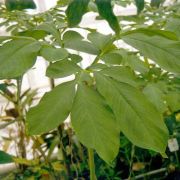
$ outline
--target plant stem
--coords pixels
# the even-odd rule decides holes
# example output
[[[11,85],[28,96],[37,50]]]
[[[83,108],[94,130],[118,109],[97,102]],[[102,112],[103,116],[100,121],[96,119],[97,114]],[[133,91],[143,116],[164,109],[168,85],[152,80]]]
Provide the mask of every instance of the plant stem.
[[[162,169],[155,170],[145,173],[138,175],[132,178],[135,180],[138,179],[146,178],[145,177],[153,175],[167,171],[167,168],[160,168]],[[124,179],[127,180],[129,179]]]
[[[51,90],[54,89],[55,85],[55,82],[53,78],[49,78]],[[50,61],[50,66],[52,64]]]
[[[116,36],[113,36],[110,41],[109,41],[101,52],[97,55],[92,63],[89,67],[93,65],[97,64],[103,54],[106,53],[107,49],[111,43],[112,45],[113,43],[116,39]],[[87,69],[88,69],[88,68],[87,67]]]
[[[55,84],[54,79],[50,78],[50,82],[51,90],[55,87]]]
[[[70,177],[70,167],[68,163],[67,162],[67,157],[66,152],[64,148],[64,145],[62,139],[62,135],[63,127],[61,126],[60,125],[57,129],[57,134],[59,138],[59,144],[62,151],[62,155],[64,166],[66,170],[67,176]]]
[[[94,154],[93,149],[90,149],[89,147],[88,152],[89,162],[90,176],[90,180],[96,180],[95,167],[94,158]]]
[[[26,158],[26,150],[25,139],[26,141],[25,132],[25,123],[23,115],[23,107],[21,105],[21,91],[22,81],[22,77],[18,78],[17,79],[17,98],[15,106],[16,110],[17,108],[18,116],[18,121],[19,133],[19,137],[20,139],[18,143],[18,148],[21,158],[27,159]],[[20,168],[23,172],[26,168],[26,166],[24,165],[19,165]]]
[[[98,63],[99,60],[101,55],[100,55],[96,56],[96,57],[91,65],[91,66],[97,63]]]
[[[130,163],[129,167],[130,165],[129,171],[129,175],[128,180],[132,179],[131,178],[131,176],[133,172],[132,167],[133,163],[133,159],[135,152],[135,145],[132,145],[131,154],[131,158]]]
[[[179,160],[178,155],[176,150],[175,153],[176,161],[179,167],[180,162],[179,164]]]

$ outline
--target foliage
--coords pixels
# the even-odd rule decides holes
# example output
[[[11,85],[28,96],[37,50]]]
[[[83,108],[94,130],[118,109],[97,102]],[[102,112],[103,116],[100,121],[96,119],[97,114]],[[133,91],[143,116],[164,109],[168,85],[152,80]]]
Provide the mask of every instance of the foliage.
[[[13,162],[13,160],[12,156],[11,156],[8,154],[2,151],[0,151],[0,155],[1,159],[0,160],[0,164],[4,164],[8,163]]]
[[[21,94],[20,87],[18,82],[28,70],[32,68],[38,56],[43,57],[49,64],[46,71],[46,76],[52,80],[73,75],[73,80],[62,83],[43,96],[38,105],[25,111],[18,111],[18,115],[21,119],[23,126],[27,125],[27,131],[28,135],[41,135],[42,139],[46,139],[46,135],[51,134],[53,139],[50,144],[46,143],[48,153],[50,153],[47,159],[41,148],[42,145],[36,136],[31,136],[44,158],[45,163],[45,167],[49,168],[50,176],[57,176],[52,167],[52,163],[49,164],[51,154],[58,144],[63,155],[63,161],[65,169],[64,173],[72,177],[73,168],[73,162],[69,168],[68,163],[67,151],[62,149],[63,145],[68,146],[66,142],[62,141],[64,132],[70,142],[73,138],[67,134],[69,130],[78,140],[72,142],[71,152],[75,153],[80,161],[81,166],[85,165],[83,173],[87,171],[87,162],[79,157],[79,151],[86,148],[95,150],[97,158],[109,172],[108,178],[119,176],[119,172],[115,172],[104,164],[103,160],[108,164],[112,165],[117,159],[115,158],[121,154],[122,149],[126,151],[129,145],[132,146],[131,152],[125,152],[126,158],[132,157],[127,164],[129,167],[130,177],[135,153],[135,146],[155,151],[165,157],[166,148],[169,136],[168,129],[170,133],[174,131],[167,122],[167,118],[178,114],[180,109],[179,95],[180,87],[179,82],[180,65],[179,61],[180,55],[180,47],[179,34],[177,22],[179,17],[179,3],[169,7],[163,7],[163,2],[156,3],[152,1],[148,4],[140,0],[134,1],[137,7],[137,15],[116,17],[113,12],[113,4],[126,4],[131,1],[124,2],[107,0],[103,1],[81,1],[74,0],[63,4],[60,0],[55,8],[38,15],[28,15],[24,12],[9,12],[2,6],[1,10],[3,14],[4,21],[1,25],[6,25],[7,29],[13,35],[4,37],[0,37],[0,64],[0,79],[17,79],[17,96],[15,101],[13,101],[18,110],[22,110],[23,108],[20,96]],[[115,32],[115,34],[103,35],[94,29],[84,28],[78,26],[83,16],[94,2],[96,6],[100,16],[108,22],[110,26]],[[92,63],[87,68],[82,68],[80,63],[83,59],[80,53],[85,53],[96,56]],[[66,131],[64,130],[63,123],[69,115],[71,119],[71,127]],[[82,36],[78,31],[70,29],[72,27],[77,27],[87,32],[87,37]],[[122,42],[131,46],[132,48],[123,48],[117,45]],[[11,14],[19,15],[26,14],[22,19],[14,19]],[[120,138],[127,143],[124,147],[119,141]],[[148,156],[154,157],[152,151],[148,151]],[[15,160],[18,163],[27,164],[27,162]],[[20,22],[20,24],[12,25],[13,21]],[[129,25],[124,25],[122,21],[127,21]],[[68,4],[66,11],[61,9]],[[142,170],[147,165],[141,164]],[[76,54],[72,54],[71,50],[75,50]],[[154,20],[149,26],[149,20]],[[103,175],[97,173],[98,178]],[[163,13],[164,17],[158,18]],[[3,94],[8,94],[3,89]],[[85,149],[85,157],[88,153]],[[78,164],[79,160],[73,160]],[[164,119],[165,118],[168,128],[166,126]],[[52,135],[51,132],[56,132]]]
[[[36,7],[36,6],[33,0],[5,0],[5,4],[7,9],[11,11],[13,10],[17,10],[30,9],[35,9]]]

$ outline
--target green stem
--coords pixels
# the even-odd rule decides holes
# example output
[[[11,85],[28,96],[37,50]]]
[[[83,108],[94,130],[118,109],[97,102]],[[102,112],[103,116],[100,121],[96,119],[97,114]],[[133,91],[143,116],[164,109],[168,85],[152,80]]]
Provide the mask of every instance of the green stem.
[[[53,78],[49,78],[50,86],[50,87],[52,91],[55,87],[55,82]],[[50,62],[50,65],[52,65],[52,62]]]
[[[180,162],[179,164],[179,160],[178,155],[176,150],[175,153],[176,161],[179,167]]]
[[[19,134],[19,138],[18,147],[19,153],[21,157],[22,158],[26,159],[26,147],[25,140],[26,142],[25,131],[25,123],[23,115],[23,108],[21,104],[21,91],[22,81],[22,77],[18,77],[20,78],[17,78],[17,97],[15,105],[15,107],[18,113],[18,122]],[[26,166],[24,165],[19,165],[20,168],[23,172],[26,168]]]
[[[144,61],[146,65],[150,68],[150,62],[149,64],[148,58],[144,57]]]
[[[101,57],[102,55],[103,57],[104,53],[106,53],[108,49],[110,44],[114,44],[112,43],[116,40],[116,36],[113,36],[110,41],[109,41],[101,52],[97,55],[92,63],[87,69],[91,66],[97,64]]]
[[[62,151],[62,155],[64,166],[66,170],[67,176],[70,177],[70,167],[68,163],[67,162],[67,157],[66,152],[64,148],[63,140],[62,139],[62,135],[63,127],[61,126],[60,125],[57,129],[57,134],[59,138],[59,144]]]
[[[21,92],[22,78],[21,77],[17,79],[17,103],[20,108],[20,102],[21,98],[20,100]]]
[[[131,178],[131,176],[133,173],[132,167],[133,163],[133,159],[135,152],[135,145],[132,145],[131,153],[131,157],[129,171],[129,175],[128,180],[132,179]]]
[[[94,154],[93,149],[90,149],[89,147],[88,152],[89,162],[90,176],[90,180],[96,180],[95,167],[94,158]]]
[[[101,55],[100,55],[96,56],[96,57],[91,65],[91,66],[97,63],[98,63],[99,60]]]
[[[51,91],[55,86],[55,84],[54,79],[50,78],[49,81],[50,81]]]
[[[155,170],[145,173],[138,175],[132,178],[135,180],[138,179],[144,179],[146,177],[160,173],[167,171],[167,168],[160,168],[162,169]],[[124,179],[127,180],[129,179]]]

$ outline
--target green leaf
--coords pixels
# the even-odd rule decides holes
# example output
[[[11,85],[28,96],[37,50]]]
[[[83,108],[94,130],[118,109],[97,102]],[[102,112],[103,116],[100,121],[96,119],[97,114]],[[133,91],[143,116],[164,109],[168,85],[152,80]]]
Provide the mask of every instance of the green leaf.
[[[13,157],[12,156],[8,154],[3,151],[0,150],[0,164],[4,164],[13,162]]]
[[[106,64],[110,64],[118,65],[122,64],[122,65],[131,67],[134,71],[139,71],[137,72],[144,73],[149,71],[149,70],[148,66],[143,61],[138,58],[138,56],[133,53],[126,51],[128,50],[122,49],[117,49],[119,50],[114,50],[109,52],[109,53],[103,55],[101,58]]]
[[[67,18],[68,22],[68,26],[71,27],[75,26],[79,24],[81,20],[83,15],[86,13],[89,1],[90,0],[73,0],[69,5],[66,11]]]
[[[153,34],[149,34],[144,31],[143,33],[136,30],[137,31],[132,31],[128,34],[122,37],[124,41],[140,51],[143,55],[153,60],[154,61],[164,69],[168,71],[176,73],[180,73],[180,60],[179,62],[180,56],[180,50],[179,52],[180,46],[180,42],[178,41],[174,41],[167,38],[166,39],[163,33],[161,37],[159,30],[157,35],[155,30]]]
[[[180,37],[180,22],[178,17],[173,17],[168,19],[167,18],[167,22],[165,26],[165,30],[167,30],[173,32],[179,37]]]
[[[166,95],[166,99],[167,103],[170,108],[171,111],[174,112],[178,112],[176,111],[180,110],[180,93],[178,92],[171,92]]]
[[[106,64],[98,63],[94,63],[96,64],[92,64],[92,65],[87,68],[94,71],[98,71],[108,67]]]
[[[100,73],[95,73],[96,83],[98,90],[106,100],[110,106],[112,108],[117,120],[117,124],[121,130],[130,141],[136,145],[140,147],[150,149],[162,153],[165,151],[167,143],[168,136],[168,132],[161,115],[151,103],[147,99],[140,91],[126,83],[122,82],[118,82],[106,76],[101,75]]]
[[[34,135],[36,135],[44,133],[49,131],[55,128],[63,122],[68,116],[70,112],[72,106],[73,100],[75,93],[75,85],[74,81],[70,81],[72,82],[67,82],[59,85],[57,86],[51,91],[45,94],[38,105],[30,109],[30,110],[27,114],[27,124],[29,132],[29,134]]]
[[[46,47],[47,46],[43,47],[42,46],[40,53],[40,55],[46,59],[46,60],[50,62],[53,61],[57,61],[62,60],[68,57],[68,53],[66,49],[60,48]]]
[[[165,1],[163,0],[151,0],[151,4],[150,2],[151,7],[154,7],[159,8],[160,4]]]
[[[44,23],[43,23],[36,28],[38,30],[44,31],[48,33],[49,33],[55,37],[58,42],[61,42],[61,39],[59,31],[57,30],[55,24],[52,22],[46,22]]]
[[[21,3],[22,8],[25,9],[35,9],[36,8],[36,4],[35,4],[34,0],[19,0]]]
[[[35,9],[36,7],[36,5],[33,0],[5,0],[5,3],[6,7],[9,11],[16,10],[31,9]]]
[[[88,71],[81,71],[81,72],[78,77],[78,81],[81,82],[85,83],[86,85],[91,86],[94,84],[94,80],[92,76],[90,75]]]
[[[78,72],[82,69],[79,66],[72,62],[66,59],[64,60],[62,60],[49,65],[49,67],[47,69],[46,74],[48,77],[55,78],[62,78],[76,73],[77,72]]]
[[[65,47],[71,49],[82,52],[90,54],[97,55],[99,54],[99,50],[95,48],[92,44],[86,41],[73,41],[70,43],[65,43]]]
[[[76,54],[69,54],[69,58],[70,57],[72,62],[77,63],[81,62],[83,59],[82,57]]]
[[[149,69],[147,65],[146,65],[144,61],[141,60],[138,56],[134,55],[130,55],[132,54],[128,55],[127,54],[125,61],[126,59],[125,65],[128,65],[129,66],[134,70],[141,73],[145,73],[149,71]]]
[[[119,132],[116,127],[114,116],[110,110],[104,102],[102,98],[94,89],[89,87],[85,85],[79,84],[81,85],[78,85],[77,93],[75,98],[71,115],[72,123],[74,129],[78,138],[86,147],[91,148],[96,150],[98,154],[102,159],[108,163],[110,163],[117,156],[119,148]]]
[[[144,8],[144,0],[135,0],[135,2],[137,9],[137,13],[139,14]]]
[[[0,86],[0,91],[5,92],[8,90],[8,85],[5,83],[1,83]]]
[[[97,6],[100,16],[106,20],[107,20],[107,21],[112,29],[114,30],[117,35],[119,34],[120,30],[120,28],[118,20],[116,16],[114,15],[113,10],[111,3],[111,0],[95,0],[95,2]]]
[[[152,104],[154,104],[159,111],[160,112],[162,113],[165,112],[166,108],[166,106],[164,102],[164,95],[162,91],[157,87],[156,86],[155,84],[151,83],[149,83],[143,90],[143,92]]]
[[[122,34],[122,36],[134,33],[140,33],[150,36],[160,36],[166,38],[170,40],[178,40],[178,38],[173,32],[169,31],[156,29],[146,28],[140,28],[135,30],[129,31],[128,31]]]
[[[73,1],[71,0],[57,0],[57,5],[61,6],[62,7],[66,6],[71,2]]]
[[[39,49],[40,51],[40,47],[41,47],[39,42],[33,39],[29,38],[24,38],[18,37],[20,38],[14,39],[4,44],[0,47],[0,55],[1,53],[0,60],[0,79],[14,78],[22,75],[23,74],[34,65]]]
[[[107,64],[113,64],[120,65],[122,62],[122,57],[123,59],[122,55],[121,55],[115,50],[113,51],[111,51],[107,53],[102,56],[101,57],[102,60]]]
[[[102,70],[101,73],[103,73],[105,75],[112,77],[112,78],[117,80],[118,81],[130,84],[131,85],[137,87],[137,85],[136,81],[137,81],[136,77],[134,73],[129,67],[121,66],[116,66],[112,67],[109,67]]]
[[[72,49],[78,51],[84,52],[90,54],[98,55],[99,54],[99,50],[95,47],[94,46],[93,44],[87,41],[84,41],[82,36],[78,33],[75,31],[68,31],[64,33],[63,38],[64,47],[67,48]]]
[[[112,36],[110,35],[104,35],[100,33],[96,32],[92,32],[94,33],[89,33],[88,36],[88,40],[92,42],[95,47],[100,50],[104,50],[105,47],[108,48],[105,46],[110,45],[107,47],[112,46],[112,42],[111,40]]]
[[[2,43],[7,40],[11,39],[11,37],[9,36],[0,36],[0,43]]]
[[[75,31],[69,30],[70,31],[66,31],[63,35],[63,39],[64,43],[69,43],[73,40],[74,41],[78,40],[77,41],[79,40],[80,41],[84,39],[84,37],[82,35]]]
[[[38,30],[34,29],[36,30],[28,30],[20,32],[19,32],[15,35],[20,36],[22,36],[31,37],[38,40],[41,39],[42,39],[48,34],[43,30]]]

